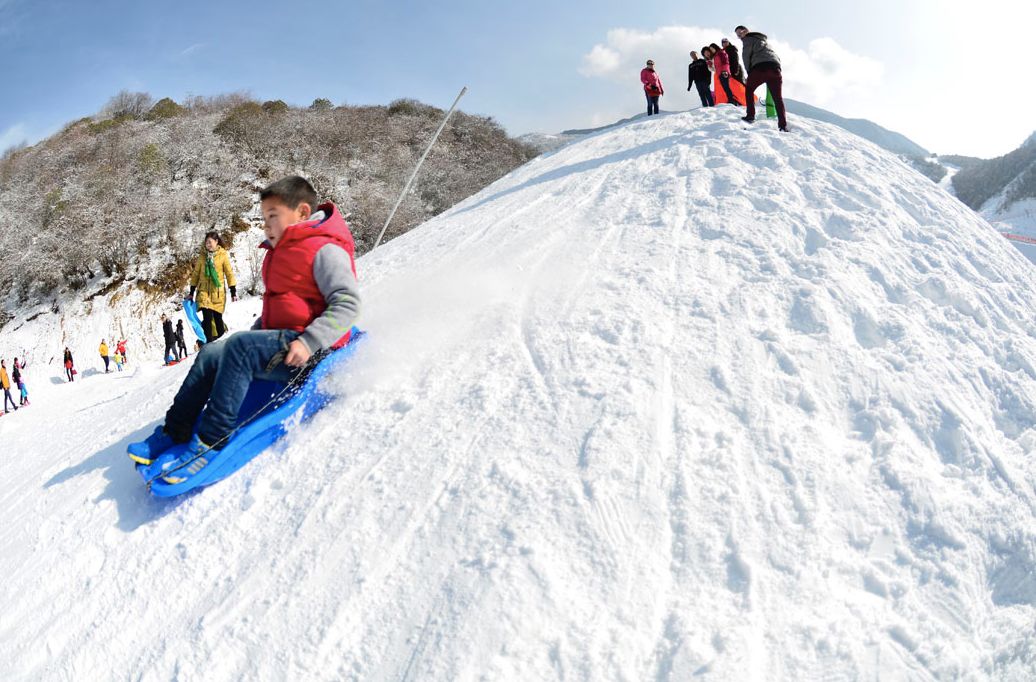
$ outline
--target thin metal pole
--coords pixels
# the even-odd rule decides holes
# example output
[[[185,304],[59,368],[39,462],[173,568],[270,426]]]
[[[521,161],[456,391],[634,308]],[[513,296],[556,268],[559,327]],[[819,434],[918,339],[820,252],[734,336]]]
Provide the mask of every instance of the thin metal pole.
[[[391,221],[410,188],[428,154],[446,125],[450,117],[455,110],[460,100],[467,91],[466,85],[460,92],[438,128],[416,166],[388,217],[371,251],[375,250],[379,246],[384,235]]]

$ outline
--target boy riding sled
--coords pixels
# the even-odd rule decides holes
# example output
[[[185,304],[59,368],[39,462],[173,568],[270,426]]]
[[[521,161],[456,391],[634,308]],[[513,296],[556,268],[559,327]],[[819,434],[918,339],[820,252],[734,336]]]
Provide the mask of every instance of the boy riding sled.
[[[317,351],[345,346],[360,303],[356,277],[353,236],[334,203],[317,204],[316,192],[306,179],[294,175],[273,183],[259,193],[267,240],[261,246],[267,250],[261,271],[265,286],[262,314],[250,330],[238,332],[223,341],[204,345],[167,412],[165,420],[146,440],[128,446],[129,457],[137,463],[149,465],[163,452],[178,443],[189,443],[185,452],[167,467],[170,473],[162,477],[167,484],[178,484],[197,472],[221,449],[234,430],[240,408],[253,379],[290,382]]]

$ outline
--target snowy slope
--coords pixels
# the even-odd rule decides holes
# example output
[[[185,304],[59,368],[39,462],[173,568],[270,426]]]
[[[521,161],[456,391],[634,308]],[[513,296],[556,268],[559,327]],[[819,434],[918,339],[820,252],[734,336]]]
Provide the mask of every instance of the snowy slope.
[[[744,131],[733,108],[719,107],[620,126],[534,160],[467,201],[360,261],[369,341],[335,383],[341,398],[233,478],[182,500],[149,499],[122,451],[159,420],[186,367],[148,368],[42,389],[32,408],[0,418],[1,510],[0,675],[6,679],[852,679],[1030,679],[1036,671],[1036,546],[1034,542],[1036,385],[1032,266],[974,213],[885,151],[831,125],[800,119],[786,136],[764,122]]]

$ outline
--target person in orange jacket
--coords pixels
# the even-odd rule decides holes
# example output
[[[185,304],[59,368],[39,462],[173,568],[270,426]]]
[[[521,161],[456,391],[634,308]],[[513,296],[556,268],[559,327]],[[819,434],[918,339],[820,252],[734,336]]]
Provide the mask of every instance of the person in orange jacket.
[[[5,361],[0,360],[0,387],[2,387],[4,395],[4,413],[8,413],[7,406],[8,401],[10,402],[11,406],[16,411],[18,407],[10,393],[11,381],[6,368]]]

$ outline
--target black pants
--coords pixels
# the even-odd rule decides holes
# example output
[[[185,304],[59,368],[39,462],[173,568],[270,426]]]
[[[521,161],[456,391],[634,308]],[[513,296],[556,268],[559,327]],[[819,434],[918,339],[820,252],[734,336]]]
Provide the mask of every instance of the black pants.
[[[110,362],[109,356],[102,356],[102,358],[104,362],[105,368],[105,369],[106,374],[109,370],[109,360]]]
[[[187,349],[184,341],[182,337],[178,336],[177,339],[177,354],[180,359],[188,355]]]
[[[647,102],[647,115],[658,114],[659,112],[659,95],[654,95],[646,94]]]
[[[226,333],[227,329],[222,318],[222,313],[206,308],[201,309],[203,318],[202,323],[207,342],[211,342],[219,338]]]
[[[729,84],[730,77],[721,75],[719,77],[720,83],[727,97],[729,103],[741,106],[741,103],[736,100]]]
[[[711,92],[709,79],[708,78],[695,81],[695,85],[702,103],[702,107],[713,107],[715,104]]]
[[[4,388],[4,411],[7,412],[7,404],[9,400],[12,409],[17,409],[17,406],[14,401],[9,388]]]
[[[74,374],[73,369],[70,365],[70,367],[66,367],[66,373],[67,377],[70,382],[74,381]]]
[[[167,338],[165,341],[165,348],[163,356],[163,363],[168,362],[170,358],[177,360],[178,358],[176,346],[176,340]]]

